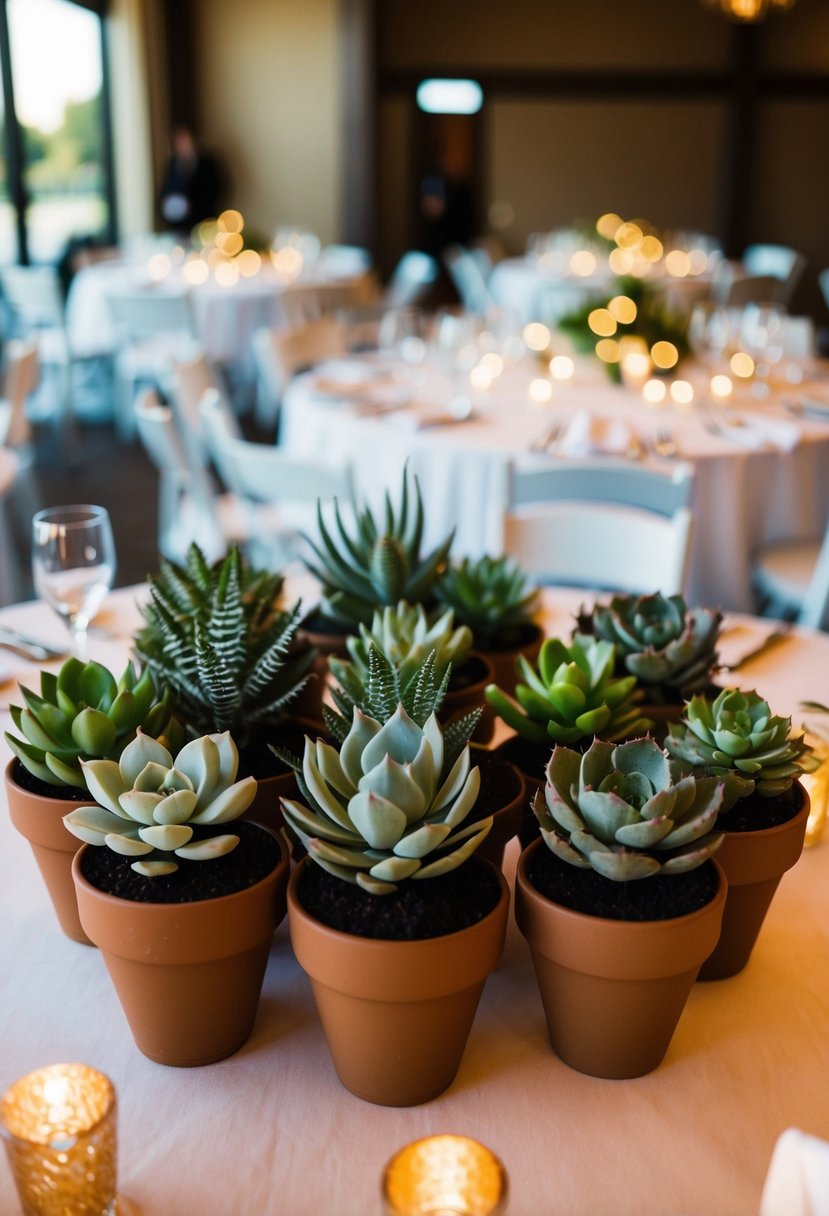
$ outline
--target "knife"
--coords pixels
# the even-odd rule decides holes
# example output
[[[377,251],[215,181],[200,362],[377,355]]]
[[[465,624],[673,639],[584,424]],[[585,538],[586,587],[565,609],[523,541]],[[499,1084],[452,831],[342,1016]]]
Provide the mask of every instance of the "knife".
[[[52,647],[35,638],[4,625],[0,625],[0,642],[6,642],[17,646],[21,651],[28,652],[28,657],[41,662],[51,658],[64,658],[68,652],[66,648],[60,649]]]

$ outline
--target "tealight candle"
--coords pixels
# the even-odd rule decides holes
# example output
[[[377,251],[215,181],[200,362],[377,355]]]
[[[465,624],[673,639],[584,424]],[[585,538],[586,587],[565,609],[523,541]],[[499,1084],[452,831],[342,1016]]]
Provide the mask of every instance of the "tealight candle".
[[[730,377],[724,374],[715,374],[710,381],[710,389],[713,396],[719,400],[725,402],[732,395],[733,389],[733,383]]]
[[[506,1211],[508,1185],[506,1172],[500,1160],[485,1146],[471,1139],[455,1135],[436,1135],[413,1142],[402,1149],[389,1161],[384,1171],[382,1192],[385,1216],[502,1216]]]
[[[25,1216],[112,1216],[117,1213],[116,1184],[116,1100],[113,1086],[107,1076],[83,1064],[58,1064],[32,1072],[15,1082],[4,1095],[0,1107],[0,1129]]]
[[[651,360],[648,354],[638,351],[633,351],[623,354],[620,363],[620,367],[622,380],[626,387],[634,391],[641,390],[649,378],[652,368]]]
[[[671,398],[677,405],[686,407],[690,406],[694,399],[694,389],[690,382],[680,379],[671,382],[670,391]]]
[[[534,404],[543,404],[550,401],[553,395],[553,387],[549,380],[539,378],[531,380],[528,391],[530,399]]]

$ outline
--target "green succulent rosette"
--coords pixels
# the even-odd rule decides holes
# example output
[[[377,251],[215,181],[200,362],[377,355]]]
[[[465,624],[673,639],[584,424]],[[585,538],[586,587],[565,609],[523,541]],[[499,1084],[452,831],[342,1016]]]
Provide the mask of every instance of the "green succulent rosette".
[[[647,731],[654,723],[641,715],[637,703],[641,697],[635,676],[614,677],[615,649],[612,643],[576,634],[569,646],[558,639],[547,639],[541,646],[537,669],[522,655],[515,666],[520,678],[514,699],[494,684],[487,687],[485,696],[498,715],[524,739],[537,743],[552,741],[563,744],[594,736],[613,741]]]
[[[239,756],[228,732],[189,741],[175,757],[158,742],[140,733],[124,750],[118,762],[106,760],[84,762],[85,782],[99,805],[79,808],[64,816],[64,824],[73,835],[94,847],[106,846],[119,855],[138,858],[130,867],[145,878],[173,874],[178,868],[177,858],[201,862],[225,855],[234,849],[240,840],[234,833],[199,838],[198,827],[219,825],[237,818],[251,805],[258,785],[252,776],[236,782]]]
[[[763,797],[774,797],[786,793],[803,773],[813,772],[821,764],[802,734],[792,733],[791,718],[773,715],[767,702],[754,691],[744,692],[735,688],[726,688],[713,700],[701,695],[693,697],[686,706],[682,723],[670,725],[665,745],[670,754],[690,771],[709,773],[721,778],[725,785],[724,809],[731,809],[739,800],[756,792]]]
[[[34,776],[47,784],[86,789],[82,761],[100,758],[116,759],[135,736],[139,728],[152,737],[162,737],[174,746],[184,740],[183,728],[171,712],[169,691],[158,697],[149,669],[140,672],[129,662],[118,680],[98,662],[84,663],[73,657],[65,661],[58,673],[40,672],[40,695],[20,686],[25,707],[11,706],[10,712],[19,736],[6,731],[5,739],[23,766]]]
[[[487,649],[510,646],[520,638],[522,630],[533,623],[533,615],[539,604],[539,591],[528,582],[518,565],[509,558],[484,556],[478,559],[465,558],[449,565],[435,586],[435,597],[442,603],[453,609],[457,620],[471,629],[478,648]]]
[[[372,646],[376,647],[399,673],[401,685],[405,687],[416,674],[430,653],[434,655],[433,662],[436,679],[441,679],[450,664],[456,668],[462,665],[469,653],[473,640],[472,631],[466,626],[455,626],[453,609],[448,609],[430,620],[422,604],[411,605],[401,600],[397,605],[375,610],[370,629],[361,623],[358,636],[348,637],[346,644],[354,674],[366,684],[369,674],[369,653]],[[329,660],[329,667],[336,678],[340,679],[346,664],[334,657]]]
[[[378,519],[366,505],[357,511],[355,525],[349,528],[337,503],[333,509],[333,530],[326,523],[320,503],[317,514],[319,540],[306,537],[311,553],[305,564],[322,584],[321,613],[329,621],[354,631],[360,623],[370,625],[375,609],[397,604],[401,599],[414,604],[427,600],[446,563],[454,532],[429,553],[422,554],[424,515],[419,484],[414,477],[414,491],[410,492],[408,471],[404,473],[399,507],[395,508],[387,492],[383,517]]]
[[[467,823],[479,791],[480,769],[471,766],[469,747],[446,749],[443,732],[434,714],[420,727],[401,705],[384,724],[355,709],[351,728],[339,750],[322,740],[306,738],[299,785],[306,801],[281,800],[286,823],[303,843],[312,860],[328,872],[375,895],[391,894],[401,882],[444,876],[464,862],[485,838],[492,824],[492,816]]]
[[[699,608],[689,609],[681,595],[665,596],[658,593],[645,596],[614,596],[607,605],[596,605],[590,613],[579,614],[579,629],[615,644],[618,660],[641,684],[653,689],[673,690],[684,699],[708,686],[718,661],[716,648],[722,619],[720,611]]]
[[[686,872],[704,863],[720,845],[724,835],[713,830],[723,801],[723,783],[715,777],[696,778],[682,771],[651,738],[635,739],[616,745],[596,740],[583,755],[564,747],[555,747],[546,771],[547,781],[544,790],[537,791],[533,807],[545,843],[556,856],[577,868],[591,869],[613,881],[621,882]]]

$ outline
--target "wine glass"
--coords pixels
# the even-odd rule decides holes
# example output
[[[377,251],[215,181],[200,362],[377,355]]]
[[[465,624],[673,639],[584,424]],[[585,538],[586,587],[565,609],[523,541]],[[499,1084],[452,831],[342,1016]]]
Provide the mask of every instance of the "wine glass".
[[[36,593],[51,606],[66,623],[72,637],[75,655],[85,662],[87,655],[87,630],[90,622],[98,612],[113,582],[115,570],[115,548],[109,515],[104,507],[84,504],[44,509],[33,516],[32,568]]]

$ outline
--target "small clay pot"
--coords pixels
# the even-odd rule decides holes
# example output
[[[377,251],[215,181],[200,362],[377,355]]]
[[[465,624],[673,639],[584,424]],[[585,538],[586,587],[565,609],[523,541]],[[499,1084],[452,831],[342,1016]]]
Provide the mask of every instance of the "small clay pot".
[[[731,977],[741,971],[747,964],[775,892],[784,873],[796,863],[802,852],[810,805],[808,791],[798,781],[795,785],[801,800],[800,808],[793,818],[777,826],[756,831],[726,831],[724,840],[717,852],[716,859],[725,873],[728,883],[728,891],[719,943],[700,968],[699,980],[717,980]]]
[[[664,920],[628,922],[592,916],[557,905],[539,892],[528,879],[528,865],[537,849],[546,847],[539,838],[522,853],[516,873],[516,922],[529,944],[546,1017],[550,1042],[557,1055],[574,1069],[592,1076],[614,1079],[638,1077],[655,1069],[664,1057],[700,967],[718,939],[726,893],[724,872],[717,866],[719,885],[713,901],[691,914]]]
[[[253,1027],[274,931],[285,914],[285,894],[289,865],[287,847],[278,836],[281,858],[272,871],[255,885],[230,895],[186,903],[143,903],[111,896],[92,885],[82,873],[83,857],[92,846],[83,845],[71,865],[82,926],[102,953],[137,1046],[144,1055],[161,1064],[184,1067],[208,1064],[233,1054],[245,1043]]]
[[[470,709],[482,707],[483,711],[472,737],[475,743],[485,744],[490,741],[494,732],[495,715],[485,698],[485,690],[488,684],[492,683],[493,675],[492,665],[484,654],[476,651],[470,651],[465,664],[476,664],[481,671],[474,682],[459,688],[453,688],[451,682],[438,716],[443,724],[447,724],[459,717]]]
[[[516,665],[519,657],[523,655],[532,666],[536,664],[544,637],[544,633],[540,626],[529,622],[525,629],[527,639],[514,646],[497,649],[479,647],[479,651],[491,664],[493,671],[492,682],[509,695],[513,696],[518,680]]]
[[[491,752],[479,746],[472,746],[472,761],[481,760],[482,780],[481,788],[483,793],[486,779],[486,765],[494,763],[501,764],[513,777],[515,793],[512,798],[493,812],[493,824],[488,835],[476,851],[476,856],[490,861],[500,869],[503,864],[504,851],[508,842],[517,835],[525,813],[528,798],[526,784],[522,774],[495,752]]]
[[[311,980],[317,1008],[338,1077],[345,1087],[365,1101],[387,1106],[410,1106],[426,1102],[446,1090],[457,1074],[486,978],[498,963],[503,948],[509,905],[508,887],[499,871],[501,895],[497,906],[479,922],[458,932],[418,941],[390,941],[360,937],[329,928],[305,911],[297,895],[304,867],[315,863],[306,858],[294,871],[288,887],[288,911],[293,952]]]
[[[92,945],[79,920],[77,903],[71,870],[73,857],[81,847],[81,842],[67,830],[63,822],[63,816],[82,806],[96,805],[93,798],[82,801],[39,795],[20,786],[13,777],[13,771],[18,761],[13,758],[5,768],[5,780],[10,817],[15,828],[28,840],[40,871],[44,879],[61,928],[66,936],[80,944]]]

